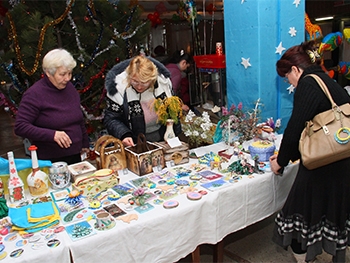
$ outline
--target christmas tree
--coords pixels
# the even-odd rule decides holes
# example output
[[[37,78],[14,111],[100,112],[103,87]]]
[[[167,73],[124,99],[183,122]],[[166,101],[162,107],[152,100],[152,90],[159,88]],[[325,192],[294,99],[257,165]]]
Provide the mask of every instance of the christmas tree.
[[[77,1],[73,0],[61,1],[45,1],[41,0],[25,1],[11,0],[7,3],[0,2],[0,16],[2,22],[0,28],[0,45],[3,49],[0,60],[0,88],[0,104],[14,117],[23,94],[33,83],[42,77],[41,61],[44,55],[52,49],[60,47],[67,49],[77,61],[77,66],[73,71],[72,81],[81,96],[82,109],[85,115],[89,134],[96,136],[96,132],[104,129],[102,124],[105,92],[104,87],[104,77],[110,68],[120,61],[140,53],[141,49],[147,46],[147,39],[152,25],[149,20],[141,21],[140,16],[142,11],[138,5],[133,5],[128,1],[110,0],[97,0]]]

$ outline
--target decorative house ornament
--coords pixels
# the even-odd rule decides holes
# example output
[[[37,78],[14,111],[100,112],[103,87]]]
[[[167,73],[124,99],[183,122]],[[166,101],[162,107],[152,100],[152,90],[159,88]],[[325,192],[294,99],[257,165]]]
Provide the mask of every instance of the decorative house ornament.
[[[9,165],[9,171],[10,177],[8,181],[8,185],[9,197],[11,202],[15,202],[24,201],[25,199],[24,186],[23,182],[19,176],[17,170],[14,160],[14,155],[12,151],[7,153],[8,157]]]
[[[36,152],[37,148],[35,145],[32,145],[28,148],[31,153],[32,165],[32,172],[28,175],[27,180],[28,187],[31,195],[34,196],[38,196],[43,195],[47,193],[49,189],[48,182],[48,175],[44,172],[39,169],[37,154]]]

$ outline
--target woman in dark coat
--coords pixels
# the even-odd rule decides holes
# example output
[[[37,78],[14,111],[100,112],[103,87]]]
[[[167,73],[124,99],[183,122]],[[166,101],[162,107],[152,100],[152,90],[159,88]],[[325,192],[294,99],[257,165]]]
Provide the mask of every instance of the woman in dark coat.
[[[157,115],[151,106],[155,99],[162,98],[171,97],[173,93],[169,72],[164,65],[156,60],[149,57],[139,56],[124,61],[114,66],[107,74],[105,82],[105,87],[107,91],[107,96],[106,101],[107,107],[105,111],[104,123],[109,134],[121,140],[124,146],[133,146],[137,141],[137,137],[139,133],[145,134],[147,141],[159,141],[163,140],[166,127],[157,123]],[[174,131],[177,136],[181,133],[181,125],[179,121],[174,127]]]
[[[345,262],[345,256],[346,248],[349,243],[350,219],[350,157],[312,170],[307,170],[301,158],[297,176],[282,210],[277,214],[274,235],[274,241],[285,249],[290,245],[294,255],[298,262],[313,261],[323,250],[333,256],[333,262]],[[325,73],[320,66],[321,61],[314,40],[289,48],[277,63],[277,71],[279,76],[288,78],[289,83],[296,87],[295,91],[292,115],[285,130],[278,154],[270,157],[271,169],[276,174],[283,174],[283,168],[291,161],[298,160],[301,156],[298,149],[300,136],[306,121],[312,120],[314,116],[331,108],[330,102],[315,80],[306,74],[316,74],[325,82],[336,104],[341,105],[350,102],[350,98],[346,91]]]

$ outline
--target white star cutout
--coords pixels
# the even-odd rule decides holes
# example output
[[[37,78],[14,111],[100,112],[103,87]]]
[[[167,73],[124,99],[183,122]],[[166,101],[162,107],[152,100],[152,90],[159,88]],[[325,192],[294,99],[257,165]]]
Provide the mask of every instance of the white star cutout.
[[[290,85],[287,89],[289,92],[289,94],[293,93],[295,88],[293,85]]]
[[[297,8],[300,3],[300,0],[294,0],[293,4],[297,5],[296,6]]]
[[[297,32],[298,31],[294,28],[296,27],[290,27],[289,30],[290,28],[289,33],[291,36],[291,37],[295,37]]]
[[[274,53],[279,53],[281,55],[284,50],[285,50],[287,49],[282,46],[282,42],[281,41],[278,47],[276,47],[276,52]]]
[[[245,68],[246,70],[250,65],[251,67],[250,61],[249,63],[250,58],[246,59],[242,57],[242,62],[241,63]]]
[[[246,0],[241,0],[241,4],[243,4],[245,1]]]

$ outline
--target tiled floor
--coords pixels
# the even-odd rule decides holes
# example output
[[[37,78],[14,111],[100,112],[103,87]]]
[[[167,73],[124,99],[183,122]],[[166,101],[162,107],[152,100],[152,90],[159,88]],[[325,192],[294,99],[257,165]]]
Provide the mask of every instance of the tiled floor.
[[[273,243],[271,239],[273,226],[274,215],[260,222],[257,223],[237,232],[231,234],[224,238],[224,262],[231,263],[261,263],[265,262],[276,263],[280,263],[295,262],[295,261],[290,252],[284,250]],[[25,153],[22,139],[14,134],[13,129],[14,120],[2,109],[0,109],[0,121],[1,125],[0,130],[0,157],[7,158],[7,151],[13,151],[16,158],[30,158]],[[213,262],[213,245],[205,244],[200,247],[202,263]],[[331,257],[325,253],[318,257],[318,262],[331,262]],[[191,255],[186,256],[177,263],[187,263],[191,262]],[[348,253],[347,262],[350,262],[350,258]]]

